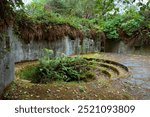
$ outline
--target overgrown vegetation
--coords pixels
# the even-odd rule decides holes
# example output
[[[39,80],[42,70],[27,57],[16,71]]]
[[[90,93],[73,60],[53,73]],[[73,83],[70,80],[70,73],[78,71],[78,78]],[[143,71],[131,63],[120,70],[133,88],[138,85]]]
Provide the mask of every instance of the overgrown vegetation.
[[[84,1],[78,0],[39,0],[33,0],[30,4],[26,5],[24,10],[19,10],[17,13],[16,28],[16,32],[20,35],[22,39],[26,40],[28,42],[33,39],[38,39],[36,40],[44,39],[50,41],[59,39],[69,35],[71,39],[79,38],[83,39],[84,36],[88,36],[91,38],[99,38],[97,35],[101,37],[105,37],[98,32],[104,32],[107,38],[113,40],[118,40],[122,39],[131,44],[135,44],[139,39],[142,44],[149,44],[149,24],[150,26],[149,17],[149,10],[150,2],[143,3],[142,0],[138,2],[134,0],[124,0],[120,1],[116,0],[82,0]],[[125,9],[119,8],[120,6]]]
[[[28,43],[32,40],[36,40],[36,41],[40,40],[53,41],[63,38],[66,36],[68,36],[72,39],[75,40],[73,39],[80,38],[82,41],[83,37],[83,33],[79,30],[74,27],[67,24],[58,24],[52,23],[48,25],[44,23],[33,23],[32,21],[24,19],[25,20],[22,20],[18,21],[16,27],[15,25],[15,30],[16,34],[18,34],[21,38],[22,39],[27,43]]]
[[[13,24],[13,23],[15,19],[14,15],[15,16],[16,7],[18,7],[18,8],[23,6],[23,4],[22,0],[13,0],[15,1],[9,0],[1,0],[0,3],[0,32],[4,30],[4,28],[8,27],[9,25]]]
[[[142,12],[136,11],[136,9],[130,8],[124,14],[120,15],[118,15],[108,18],[108,20],[104,22],[102,27],[104,32],[106,33],[107,38],[113,40],[117,40],[121,39],[127,42],[128,44],[133,46],[134,45],[138,43],[142,45],[138,45],[140,46],[145,44],[149,44],[150,43],[149,40],[148,32],[150,32],[149,22],[149,18],[148,17],[146,18],[143,14],[142,16]]]
[[[78,38],[82,39],[86,36],[93,39],[98,38],[103,39],[104,43],[106,38],[112,40],[119,40],[121,39],[131,45],[142,46],[140,45],[150,44],[150,1],[142,2],[144,0],[33,0],[30,4],[23,6],[22,0],[0,0],[0,32],[5,28],[9,26],[14,23],[14,30],[19,37],[28,43],[32,40],[41,40],[54,41],[62,38],[68,36],[72,39]],[[68,57],[64,55],[60,57],[55,58],[51,58],[52,51],[46,50],[45,51],[46,56],[45,56],[39,60],[39,64],[34,66],[27,67],[18,73],[19,77],[25,79],[30,80],[35,83],[47,83],[58,80],[66,82],[75,81],[79,82],[84,81],[95,79],[95,73],[98,77],[97,71],[92,70],[95,68],[95,64],[87,61],[87,60],[80,57]],[[85,93],[85,97],[90,96],[92,90],[92,95],[96,94],[100,95],[104,93],[101,97],[96,95],[96,99],[106,99],[107,96],[112,99],[116,98],[116,94],[120,96],[118,99],[123,99],[130,96],[124,92],[124,97],[120,94],[118,93],[118,89],[123,90],[117,87],[115,87],[115,93],[112,89],[119,83],[114,82],[114,84],[109,87],[112,90],[108,90],[108,85],[106,83],[102,82],[104,89],[99,85],[97,81],[91,83],[91,87],[89,87],[89,92],[85,92],[84,87],[80,86],[78,91],[81,93]],[[17,99],[17,95],[22,96],[22,89],[23,90],[28,88],[30,96],[26,93],[28,92],[23,92],[23,95],[27,95],[27,98],[32,97],[34,93],[38,93],[36,98],[39,98],[39,93],[41,93],[45,99],[45,97],[43,85],[40,84],[29,87],[30,86],[26,86],[26,82],[20,82],[22,83],[13,85],[11,93],[6,96],[10,97],[7,99]],[[54,91],[55,90],[59,92],[67,92],[72,91],[75,95],[74,89],[69,87],[68,90],[61,90],[54,87]],[[47,94],[56,93],[49,90],[50,83],[47,88],[48,90]],[[39,85],[43,88],[40,92],[39,88]],[[18,93],[17,87],[21,89]],[[108,91],[106,96],[104,92]],[[100,71],[100,67],[96,70]],[[54,95],[53,99],[57,97]],[[26,87],[22,87],[23,84]],[[84,99],[90,99],[89,97]],[[45,95],[48,97],[50,95]],[[65,96],[68,97],[68,94]]]
[[[43,57],[39,60],[39,64],[36,66],[34,66],[28,67],[20,71],[19,74],[20,78],[27,79],[27,80],[31,80],[31,82],[38,83],[48,83],[54,81],[63,81],[67,82],[74,81],[80,82],[81,81],[88,81],[94,79],[95,79],[95,75],[96,74],[92,73],[90,66],[91,62],[90,64],[86,59],[79,57],[81,56],[73,57],[68,57],[63,54],[60,57],[52,58],[51,57],[53,53],[53,51],[46,49],[44,49],[44,53],[45,53]]]
[[[0,11],[3,12],[6,8],[8,11],[8,15],[6,12],[5,16],[16,16],[15,19],[15,32],[24,40],[28,43],[31,40],[42,40],[42,39],[50,41],[56,40],[65,37],[63,36],[68,36],[72,39],[81,38],[82,40],[84,36],[88,36],[90,38],[96,38],[103,37],[100,32],[104,32],[107,38],[113,40],[118,40],[122,39],[131,45],[139,42],[143,45],[144,44],[149,44],[150,20],[150,11],[149,13],[150,5],[150,1],[142,2],[143,0],[96,0],[55,0],[33,0],[30,4],[26,5],[22,8],[18,8],[16,11],[16,7],[22,6],[22,0],[16,0],[15,4],[12,0],[11,0],[3,0],[0,4],[1,4]],[[7,20],[0,22],[1,26],[4,21],[7,25],[7,21],[13,21],[9,19],[11,18],[6,17]],[[10,15],[10,11],[12,14],[12,10],[16,15]],[[3,15],[1,15],[1,19],[4,19]]]

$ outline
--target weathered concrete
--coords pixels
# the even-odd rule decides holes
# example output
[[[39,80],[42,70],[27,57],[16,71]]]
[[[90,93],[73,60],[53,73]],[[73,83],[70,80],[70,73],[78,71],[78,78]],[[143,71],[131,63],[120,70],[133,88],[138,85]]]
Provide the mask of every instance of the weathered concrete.
[[[128,54],[143,55],[150,55],[150,46],[149,45],[141,46],[136,46],[130,47],[122,41],[119,41],[107,40],[106,45],[106,50],[105,48],[106,52],[109,52],[121,54]]]
[[[10,27],[9,29],[5,30],[3,31],[5,32],[1,32],[0,35],[0,95],[1,95],[5,87],[7,87],[11,82],[14,78],[14,61],[13,57],[14,59],[12,52],[12,45],[11,47],[12,41],[12,28]]]
[[[98,51],[101,51],[100,44],[100,38],[98,42],[94,42],[94,40],[86,38],[85,38],[82,43],[80,39],[72,40],[68,38],[70,37],[65,37],[56,41],[50,42],[44,40],[42,41],[35,41],[31,40],[31,42],[27,44],[21,39],[20,39],[15,35],[14,35],[12,27],[10,27],[2,33],[0,33],[0,93],[1,95],[4,89],[14,78],[14,62],[18,62],[26,60],[32,60],[39,59],[43,54],[43,53],[42,49],[46,48],[50,49],[54,51],[54,56],[58,56],[60,54],[58,53],[63,53],[67,55],[70,55],[82,53],[86,53]]]
[[[68,38],[70,37],[66,37],[62,39],[56,41],[50,42],[44,40],[42,41],[35,41],[31,40],[31,42],[27,44],[16,36],[14,36],[13,39],[13,51],[15,58],[15,62],[17,62],[27,60],[32,60],[39,59],[43,54],[43,53],[42,49],[46,48],[50,49],[54,51],[54,56],[56,56],[60,53],[63,53],[67,55],[70,55],[82,53],[87,53],[91,52],[100,51],[100,44],[99,46],[95,46],[95,44],[94,40],[85,38],[83,41],[83,43],[82,44],[80,39],[72,40]]]
[[[150,100],[150,68],[150,56],[137,55],[127,54],[108,53],[105,53],[100,55],[100,57],[103,57],[103,59],[107,59],[109,60],[118,62],[128,67],[129,71],[131,74],[128,78],[124,78],[120,79],[126,88],[131,92],[133,96],[137,97],[137,99],[139,99]],[[127,86],[131,86],[130,88]]]

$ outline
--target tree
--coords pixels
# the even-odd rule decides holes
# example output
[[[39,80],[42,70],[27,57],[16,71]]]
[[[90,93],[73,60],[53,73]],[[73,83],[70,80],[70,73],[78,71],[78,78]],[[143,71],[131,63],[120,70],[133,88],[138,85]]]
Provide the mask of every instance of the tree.
[[[22,0],[1,0],[0,3],[0,31],[4,29],[2,28],[4,28],[10,25],[11,23],[12,25],[12,23],[15,18],[14,15],[15,17],[15,11],[17,7],[22,7],[23,5],[23,4]]]

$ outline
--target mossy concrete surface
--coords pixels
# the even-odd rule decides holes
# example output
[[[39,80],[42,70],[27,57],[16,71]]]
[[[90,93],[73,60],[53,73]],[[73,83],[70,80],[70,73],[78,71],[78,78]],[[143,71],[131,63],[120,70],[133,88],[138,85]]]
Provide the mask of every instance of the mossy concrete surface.
[[[4,88],[5,88],[11,83],[14,78],[14,58],[13,60],[14,56],[13,58],[12,48],[11,43],[12,45],[12,29],[10,28],[6,30],[4,30],[4,31],[0,33],[0,96],[3,92]]]

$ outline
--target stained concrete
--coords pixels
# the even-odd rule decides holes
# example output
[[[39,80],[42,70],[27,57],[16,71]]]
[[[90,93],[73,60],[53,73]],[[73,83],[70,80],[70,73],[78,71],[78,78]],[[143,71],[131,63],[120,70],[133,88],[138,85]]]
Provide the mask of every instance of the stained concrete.
[[[43,57],[43,53],[42,49],[46,48],[50,49],[54,51],[54,56],[58,56],[60,54],[58,53],[63,53],[67,55],[73,55],[75,54],[86,53],[101,52],[101,39],[94,39],[84,38],[82,42],[81,39],[78,38],[74,40],[72,40],[67,36],[61,39],[52,42],[44,41],[46,40],[38,41],[31,40],[30,43],[26,43],[21,39],[14,35],[13,30],[10,26],[9,28],[0,33],[0,94],[1,94],[3,90],[14,78],[14,62],[18,62],[26,60],[32,60],[39,59],[42,55]],[[106,52],[110,52],[122,54],[131,54],[146,55],[150,55],[150,46],[136,47],[129,48],[124,42],[120,41],[115,41],[107,40],[106,42],[106,46],[105,50]]]
[[[12,32],[12,29],[11,27],[7,29],[0,33],[0,95],[1,95],[5,87],[6,87],[11,83],[14,78],[14,57],[12,53],[12,37],[11,39],[12,35],[11,36]]]
[[[5,87],[7,87],[10,82],[14,79],[14,63],[17,62],[28,60],[32,60],[39,59],[42,55],[43,57],[43,49],[46,48],[50,49],[54,51],[54,56],[58,56],[60,54],[58,53],[63,53],[67,55],[71,55],[83,53],[88,53],[101,51],[100,48],[100,39],[96,42],[93,40],[85,37],[81,43],[81,39],[78,38],[74,40],[72,40],[67,36],[63,38],[56,41],[50,42],[44,40],[40,41],[37,41],[31,40],[30,43],[26,43],[21,39],[13,33],[13,29],[14,28],[10,27],[9,28],[0,33],[0,93],[1,95]]]
[[[112,53],[114,54],[110,53],[106,53],[102,56],[106,59],[109,59],[120,63],[128,67],[129,68],[129,72],[131,72],[131,73],[130,77],[123,79],[122,79],[125,83],[130,84],[133,86],[139,87],[138,91],[134,91],[134,87],[132,90],[132,87],[131,89],[134,95],[136,96],[140,95],[139,99],[148,100],[150,99],[150,71],[149,73],[150,69],[150,56],[137,55],[129,54],[122,54]]]
[[[144,55],[149,56],[150,54],[150,45],[136,46],[131,47],[126,44],[122,41],[107,40],[106,45],[106,49],[105,47],[106,52],[116,53],[121,54],[129,54],[140,55]]]
[[[150,98],[150,71],[149,73],[150,69],[150,56],[132,55],[128,55],[124,56],[118,58],[119,62],[125,65],[129,68],[130,68],[130,70],[132,74],[128,79],[125,79],[125,81],[132,83],[130,84],[135,84],[137,86],[141,87],[142,91],[142,98],[140,99],[149,100]]]
[[[94,40],[86,38],[83,39],[83,42],[80,41],[82,40],[78,38],[74,40],[72,40],[68,37],[67,36],[63,38],[56,41],[50,42],[44,40],[40,41],[36,41],[32,40],[28,44],[23,41],[16,36],[14,36],[13,39],[13,53],[15,57],[15,62],[18,62],[26,60],[32,60],[39,59],[42,55],[43,57],[43,49],[46,48],[50,49],[54,51],[54,56],[56,56],[60,54],[58,53],[63,53],[67,55],[71,55],[83,53],[88,53],[100,51],[100,44],[99,46],[95,46],[95,44]]]

